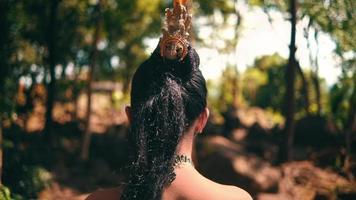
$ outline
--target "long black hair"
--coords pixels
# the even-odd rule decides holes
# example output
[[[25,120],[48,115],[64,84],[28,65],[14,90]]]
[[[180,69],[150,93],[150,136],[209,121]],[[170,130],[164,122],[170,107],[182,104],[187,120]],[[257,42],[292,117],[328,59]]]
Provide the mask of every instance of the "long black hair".
[[[206,100],[207,94],[206,82],[199,68],[199,56],[193,48],[189,47],[189,53],[183,61],[175,61],[163,59],[159,54],[158,48],[154,51],[150,58],[140,65],[134,76],[132,81],[131,100],[131,126],[130,137],[133,144],[135,153],[133,162],[131,166],[129,179],[120,200],[160,200],[164,187],[168,185],[174,180],[175,176],[173,166],[176,149],[182,135],[192,124],[204,110],[207,104]]]

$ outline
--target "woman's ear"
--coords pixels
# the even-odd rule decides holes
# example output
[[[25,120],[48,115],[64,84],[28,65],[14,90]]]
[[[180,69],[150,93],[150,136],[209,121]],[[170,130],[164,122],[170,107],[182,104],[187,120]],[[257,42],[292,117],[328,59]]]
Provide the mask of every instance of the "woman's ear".
[[[196,132],[201,133],[202,133],[203,130],[207,123],[210,113],[209,109],[207,108],[205,108],[203,112],[200,115],[198,119],[197,129]]]
[[[126,106],[125,108],[125,112],[129,122],[131,125],[132,119],[131,107],[130,106]]]

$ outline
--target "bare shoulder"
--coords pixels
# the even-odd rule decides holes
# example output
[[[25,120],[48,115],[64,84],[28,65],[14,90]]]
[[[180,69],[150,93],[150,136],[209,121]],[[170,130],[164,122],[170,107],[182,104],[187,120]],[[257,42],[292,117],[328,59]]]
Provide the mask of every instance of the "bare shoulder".
[[[252,197],[244,190],[235,186],[225,185],[220,184],[213,181],[203,176],[195,170],[183,169],[176,170],[176,178],[170,187],[166,189],[163,199],[185,199],[208,200],[214,200],[218,199],[231,200],[252,200]]]
[[[250,194],[244,190],[238,187],[234,186],[225,186],[229,192],[228,191],[229,198],[227,199],[238,200],[253,200]]]
[[[206,188],[202,191],[210,190],[211,191],[210,196],[211,194],[212,199],[216,199],[233,200],[253,200],[250,194],[246,191],[236,186],[229,185],[225,185],[218,183],[206,178],[207,177],[202,176],[202,181],[206,184],[200,184]]]
[[[212,185],[210,189],[213,189],[211,194],[212,199],[216,199],[233,200],[253,200],[249,193],[242,189],[238,187],[229,185],[223,185],[216,183],[215,182],[214,186]]]
[[[120,187],[116,187],[118,188],[114,188],[99,190],[94,192],[87,197],[86,200],[118,200],[120,197],[122,192],[122,188]]]

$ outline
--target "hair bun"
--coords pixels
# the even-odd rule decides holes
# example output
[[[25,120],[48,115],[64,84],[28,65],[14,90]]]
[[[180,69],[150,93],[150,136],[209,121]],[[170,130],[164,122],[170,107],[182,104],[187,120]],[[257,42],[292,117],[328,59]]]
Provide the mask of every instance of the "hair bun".
[[[182,61],[176,59],[174,60],[167,59],[161,56],[160,53],[160,45],[158,45],[155,50],[152,54],[149,60],[153,61],[152,65],[156,65],[154,66],[150,69],[155,71],[155,73],[159,73],[164,74],[169,73],[175,77],[183,79],[185,79],[189,78],[192,72],[199,69],[200,61],[200,60],[199,56],[195,49],[190,46],[188,46],[188,50],[187,55]]]
[[[192,69],[198,69],[200,65],[200,58],[198,54],[195,49],[190,46],[188,48],[188,53],[187,57],[182,61],[188,62],[186,63],[192,67]]]

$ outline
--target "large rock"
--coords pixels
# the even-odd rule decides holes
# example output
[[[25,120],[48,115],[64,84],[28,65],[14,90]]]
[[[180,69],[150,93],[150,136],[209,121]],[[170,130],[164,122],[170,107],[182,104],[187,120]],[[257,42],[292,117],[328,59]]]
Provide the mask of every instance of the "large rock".
[[[339,199],[346,200],[356,199],[356,187],[355,183],[349,181],[345,178],[339,175],[334,172],[316,167],[312,163],[307,161],[301,162],[294,162],[285,164],[282,168],[283,172],[283,177],[279,183],[279,193],[275,196],[285,196],[290,200],[317,200],[321,199],[330,200],[335,200]],[[267,200],[266,196],[260,194],[261,198],[258,199]]]

